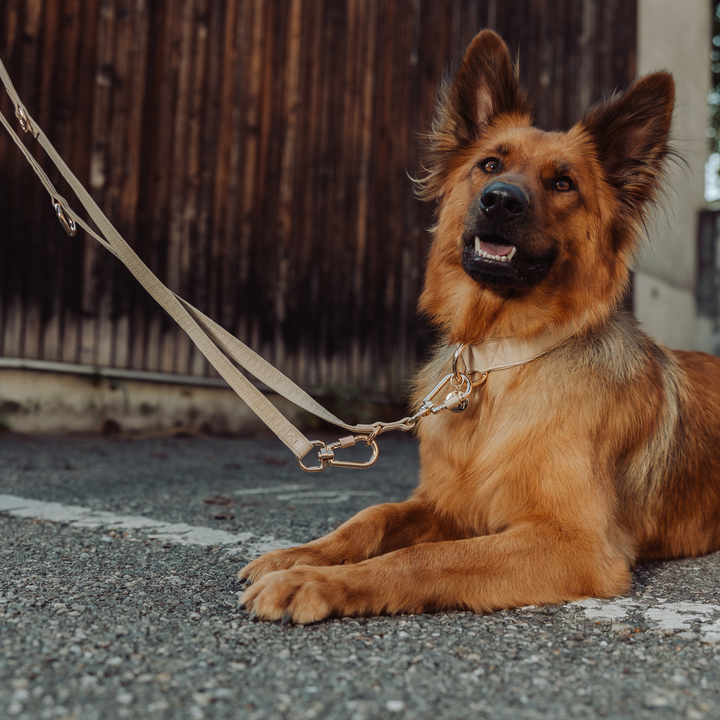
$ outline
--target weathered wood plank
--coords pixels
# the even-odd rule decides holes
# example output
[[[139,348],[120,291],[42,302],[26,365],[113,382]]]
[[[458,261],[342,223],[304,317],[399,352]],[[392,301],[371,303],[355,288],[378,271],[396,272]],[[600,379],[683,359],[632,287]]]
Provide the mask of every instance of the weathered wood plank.
[[[498,29],[521,59],[520,71],[537,103],[537,123],[549,129],[571,125],[587,105],[628,84],[635,72],[636,1],[622,0],[328,0],[57,0],[8,0],[0,5],[0,52],[25,101],[121,231],[163,281],[195,303],[304,384],[338,390],[351,385],[397,393],[433,337],[415,314],[433,209],[415,201],[406,172],[418,173],[421,163],[421,134],[429,127],[436,84],[448,59],[459,61],[471,37],[485,25]],[[0,139],[0,353],[173,372],[212,373],[203,357],[117,262],[89,240],[64,237],[43,191],[7,139]]]

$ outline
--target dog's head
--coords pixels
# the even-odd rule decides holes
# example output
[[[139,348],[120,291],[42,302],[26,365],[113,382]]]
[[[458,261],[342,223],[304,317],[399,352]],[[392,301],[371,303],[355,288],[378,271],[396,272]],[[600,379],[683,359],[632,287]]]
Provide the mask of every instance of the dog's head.
[[[618,303],[625,288],[647,210],[657,195],[669,149],[668,142],[675,88],[670,73],[659,72],[638,80],[624,93],[594,108],[567,133],[544,132],[532,126],[530,106],[516,76],[506,45],[494,32],[483,31],[473,40],[456,77],[441,87],[425,165],[426,175],[418,181],[419,196],[440,201],[421,306],[455,341],[478,342],[491,336],[527,337],[544,330],[603,320]]]

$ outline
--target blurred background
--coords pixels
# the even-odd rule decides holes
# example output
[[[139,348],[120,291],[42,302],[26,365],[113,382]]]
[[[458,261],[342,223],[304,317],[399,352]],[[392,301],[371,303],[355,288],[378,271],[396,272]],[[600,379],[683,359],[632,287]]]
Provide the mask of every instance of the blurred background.
[[[632,303],[650,333],[672,346],[720,353],[720,249],[712,193],[705,199],[705,164],[714,147],[713,70],[720,71],[714,1],[668,0],[4,0],[0,5],[0,56],[28,109],[107,215],[159,278],[349,420],[376,420],[402,413],[409,380],[436,338],[417,312],[433,208],[414,199],[410,177],[418,172],[438,81],[449,62],[458,63],[473,36],[486,26],[499,32],[519,59],[521,76],[535,103],[539,128],[568,129],[587,108],[650,70],[668,68],[679,83],[674,143],[689,164],[673,169],[671,188],[650,231],[652,243],[635,275]],[[255,422],[188,339],[114,257],[82,233],[68,238],[55,218],[49,198],[6,133],[0,134],[0,427],[13,431],[196,432],[235,433],[255,429]],[[76,210],[81,209],[39,150],[35,155]],[[11,119],[13,106],[3,92],[0,109]]]

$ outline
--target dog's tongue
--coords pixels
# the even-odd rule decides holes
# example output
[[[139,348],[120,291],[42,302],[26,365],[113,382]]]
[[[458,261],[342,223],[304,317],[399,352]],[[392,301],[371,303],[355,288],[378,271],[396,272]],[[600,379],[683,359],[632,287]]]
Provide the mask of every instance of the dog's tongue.
[[[481,240],[479,244],[480,245],[480,249],[490,255],[505,256],[509,254],[513,248],[513,245],[495,244],[497,243],[486,242]]]

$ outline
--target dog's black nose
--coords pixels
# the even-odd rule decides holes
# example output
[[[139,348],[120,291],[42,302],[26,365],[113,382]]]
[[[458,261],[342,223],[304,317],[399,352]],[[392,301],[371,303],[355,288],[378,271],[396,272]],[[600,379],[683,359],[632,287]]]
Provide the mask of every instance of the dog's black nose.
[[[480,198],[480,208],[489,221],[503,223],[518,219],[525,213],[528,203],[528,198],[524,191],[513,185],[499,181],[494,181],[484,189]]]

